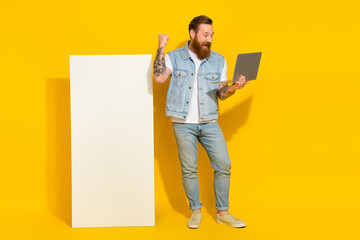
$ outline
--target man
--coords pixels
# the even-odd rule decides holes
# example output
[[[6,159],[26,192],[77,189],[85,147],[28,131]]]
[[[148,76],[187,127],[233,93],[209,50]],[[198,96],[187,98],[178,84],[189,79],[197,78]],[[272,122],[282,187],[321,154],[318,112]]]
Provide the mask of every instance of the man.
[[[167,95],[166,106],[166,116],[171,117],[175,136],[178,148],[178,153],[181,164],[182,180],[189,203],[189,207],[193,212],[187,224],[189,228],[199,228],[202,216],[197,173],[197,140],[204,147],[209,156],[214,173],[214,189],[217,213],[216,222],[236,227],[245,227],[246,223],[234,217],[228,212],[229,198],[230,171],[231,165],[224,136],[218,124],[218,98],[223,100],[234,94],[236,90],[244,87],[248,83],[242,74],[236,83],[230,86],[226,84],[211,84],[220,80],[226,80],[227,65],[223,56],[211,50],[211,45],[214,33],[211,19],[203,15],[194,18],[189,25],[190,41],[183,47],[170,52],[164,58],[164,49],[170,37],[164,34],[159,34],[159,43],[156,57],[153,64],[155,81],[161,83],[165,82],[171,74],[172,75]]]

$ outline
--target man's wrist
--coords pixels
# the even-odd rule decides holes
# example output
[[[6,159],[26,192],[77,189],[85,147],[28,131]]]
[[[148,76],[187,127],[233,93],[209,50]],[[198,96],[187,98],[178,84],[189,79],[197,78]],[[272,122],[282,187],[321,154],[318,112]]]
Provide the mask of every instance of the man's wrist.
[[[230,85],[228,89],[228,92],[233,93],[236,91],[235,87],[235,83],[231,85]]]
[[[159,42],[158,47],[159,48],[165,48],[166,44],[160,44]]]

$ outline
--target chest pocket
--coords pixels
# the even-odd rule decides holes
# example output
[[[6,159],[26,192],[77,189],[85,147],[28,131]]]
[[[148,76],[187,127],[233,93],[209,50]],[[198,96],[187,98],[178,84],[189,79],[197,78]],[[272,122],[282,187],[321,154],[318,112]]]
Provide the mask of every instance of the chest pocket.
[[[213,84],[210,82],[216,82],[220,81],[220,75],[221,77],[220,73],[209,73],[205,75],[205,81],[208,82],[207,87],[208,91],[213,91],[219,87],[219,84]]]
[[[185,85],[189,77],[188,71],[179,69],[175,69],[172,75],[172,77],[174,82],[174,86],[180,89],[184,88],[187,85]]]
[[[175,70],[173,75],[180,78],[183,77],[187,77],[187,72],[183,70]]]
[[[206,74],[205,77],[207,81],[220,81],[220,74],[216,73],[208,73],[210,74]]]

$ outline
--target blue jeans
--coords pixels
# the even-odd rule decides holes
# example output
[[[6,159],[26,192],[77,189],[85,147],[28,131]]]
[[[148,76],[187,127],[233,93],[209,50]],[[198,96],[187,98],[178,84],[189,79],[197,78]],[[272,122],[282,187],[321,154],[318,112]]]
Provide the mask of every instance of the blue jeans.
[[[225,140],[223,134],[217,121],[199,124],[180,123],[172,122],[178,149],[178,153],[181,164],[182,178],[183,184],[189,203],[189,208],[193,210],[202,208],[202,205],[200,201],[199,188],[199,184],[197,176],[197,142],[199,141],[206,151],[210,159],[212,168],[214,169],[214,191],[217,210],[228,210],[229,200],[229,196],[230,174],[231,164]]]

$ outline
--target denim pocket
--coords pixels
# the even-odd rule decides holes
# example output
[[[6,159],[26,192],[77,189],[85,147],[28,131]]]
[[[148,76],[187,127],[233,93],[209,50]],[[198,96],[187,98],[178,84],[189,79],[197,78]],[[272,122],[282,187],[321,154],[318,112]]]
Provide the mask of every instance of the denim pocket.
[[[220,81],[220,78],[221,74],[219,73],[207,73],[205,76],[205,78],[206,80],[211,82],[212,81]]]
[[[181,90],[182,89],[185,87],[187,82],[189,78],[188,70],[176,69],[175,69],[172,76],[172,80],[174,81],[174,86]]]

